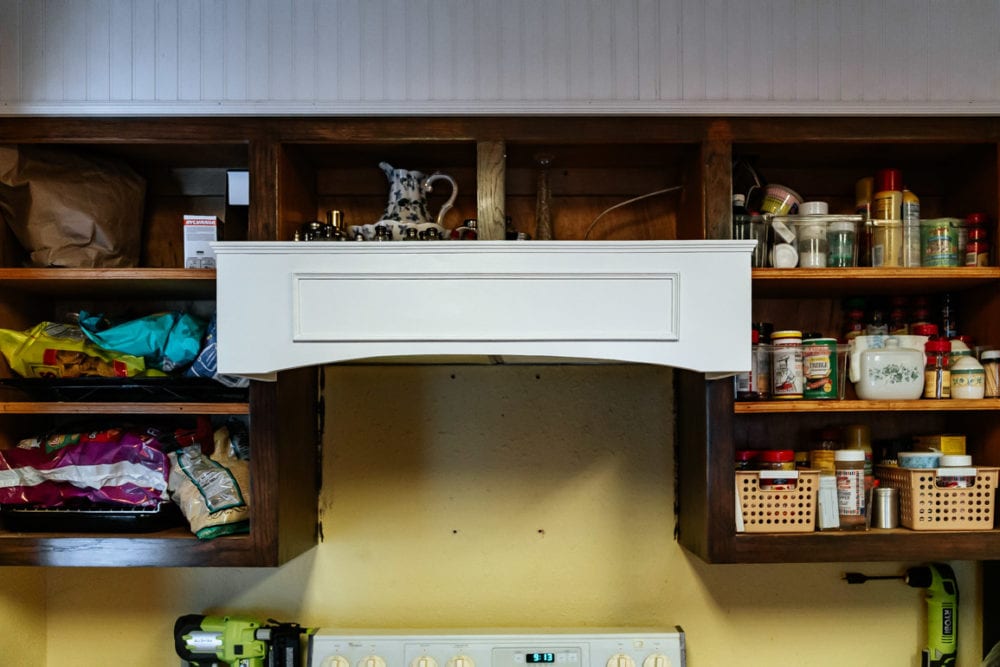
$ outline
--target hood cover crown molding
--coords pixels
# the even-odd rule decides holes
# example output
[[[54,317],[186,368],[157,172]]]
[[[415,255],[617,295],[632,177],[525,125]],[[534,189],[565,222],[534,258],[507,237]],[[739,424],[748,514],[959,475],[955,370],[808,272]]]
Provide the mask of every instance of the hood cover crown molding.
[[[376,243],[217,242],[218,372],[267,379],[280,370],[364,359],[489,356],[542,357],[549,361],[575,359],[648,363],[681,367],[711,374],[727,374],[750,368],[749,324],[751,320],[750,241],[529,241],[441,241]]]

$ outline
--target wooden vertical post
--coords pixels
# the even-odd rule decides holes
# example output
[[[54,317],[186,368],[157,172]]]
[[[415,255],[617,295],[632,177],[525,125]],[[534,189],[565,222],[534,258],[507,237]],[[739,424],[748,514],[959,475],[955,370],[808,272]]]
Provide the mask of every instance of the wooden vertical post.
[[[506,150],[504,141],[479,141],[477,145],[477,214],[478,238],[484,240],[503,240],[505,236],[505,194]]]

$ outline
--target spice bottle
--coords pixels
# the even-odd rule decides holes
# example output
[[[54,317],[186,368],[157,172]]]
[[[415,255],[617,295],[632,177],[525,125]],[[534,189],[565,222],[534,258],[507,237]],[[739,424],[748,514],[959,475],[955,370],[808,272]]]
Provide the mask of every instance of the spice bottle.
[[[987,398],[996,398],[1000,397],[1000,350],[987,350],[981,353],[981,360],[984,370],[984,396]]]
[[[903,224],[903,267],[921,267],[920,226],[920,202],[916,195],[904,187],[902,194],[901,217]]]
[[[735,399],[741,401],[745,401],[760,400],[759,381],[760,380],[759,353],[760,344],[759,343],[760,332],[754,327],[751,331],[751,352],[750,369],[746,372],[738,373],[735,377]]]
[[[838,506],[841,528],[859,528],[865,525],[865,485],[864,480],[865,454],[862,450],[854,449],[837,450],[834,454],[836,471]]]
[[[964,258],[964,262],[965,266],[989,266],[990,256],[990,248],[985,228],[978,226],[974,226],[969,229],[969,237]]]
[[[814,469],[819,470],[821,475],[836,475],[834,456],[834,452],[840,448],[840,435],[838,430],[834,428],[826,428],[821,431],[818,441],[810,451],[810,467]]]
[[[871,211],[874,178],[869,176],[859,179],[855,185],[855,196],[856,202],[855,213],[863,217],[862,228],[859,235],[858,260],[860,265],[870,265],[871,233],[872,229],[871,222],[872,218]]]
[[[946,293],[942,296],[940,309],[941,325],[940,330],[942,338],[949,340],[957,337],[958,333],[957,310],[950,294]]]
[[[773,399],[797,399],[802,398],[804,380],[802,358],[802,331],[786,330],[774,332],[771,337],[772,347],[772,379],[771,388]]]
[[[949,366],[949,358],[950,344],[947,340],[931,339],[925,345],[926,360],[925,371],[924,399],[941,399],[950,398],[951,392],[951,379]]]
[[[762,471],[795,471],[795,454],[793,450],[787,449],[775,450],[763,450],[759,452],[757,457],[758,469]],[[781,490],[793,488],[795,483],[792,478],[776,477],[761,477],[759,483],[760,489]]]
[[[872,197],[872,218],[876,220],[900,220],[903,198],[901,172],[897,169],[882,169],[877,172],[874,178],[874,193]]]
[[[843,427],[842,438],[842,445],[845,450],[858,450],[862,452],[864,465],[864,486],[866,490],[873,486],[873,452],[871,442],[871,435],[869,426],[862,424],[853,424]]]

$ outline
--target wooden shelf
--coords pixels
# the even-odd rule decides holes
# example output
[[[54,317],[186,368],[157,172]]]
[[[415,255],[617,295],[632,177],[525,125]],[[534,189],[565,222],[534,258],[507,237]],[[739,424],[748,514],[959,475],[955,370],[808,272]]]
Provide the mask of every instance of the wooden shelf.
[[[835,412],[868,412],[901,411],[926,412],[933,411],[1000,411],[1000,399],[963,400],[955,399],[939,400],[918,399],[914,400],[801,400],[745,402],[734,402],[734,414],[826,413]]]
[[[1000,267],[883,268],[861,267],[848,269],[833,268],[813,269],[776,269],[770,268],[752,269],[752,288],[754,297],[775,298],[801,298],[805,297],[898,294],[924,294],[931,290],[937,293],[964,290],[983,285],[1000,282]]]
[[[136,268],[102,269],[20,268],[0,268],[0,290],[16,289],[22,293],[63,297],[77,297],[92,296],[126,298],[190,298],[207,299],[214,298],[216,271],[207,269],[152,269]]]
[[[249,403],[237,402],[83,402],[48,402],[24,401],[22,402],[0,402],[0,414],[140,414],[159,415],[168,414],[199,415],[245,415],[250,413]]]

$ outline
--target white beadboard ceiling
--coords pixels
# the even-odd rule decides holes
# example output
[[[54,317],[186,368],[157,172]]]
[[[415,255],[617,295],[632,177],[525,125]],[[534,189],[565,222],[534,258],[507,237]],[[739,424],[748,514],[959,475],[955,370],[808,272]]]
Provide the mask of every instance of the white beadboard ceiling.
[[[0,0],[0,114],[485,114],[566,113],[665,114],[991,114],[1000,112],[1000,0]]]

